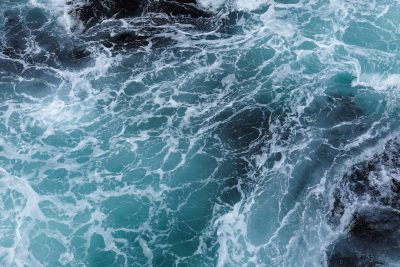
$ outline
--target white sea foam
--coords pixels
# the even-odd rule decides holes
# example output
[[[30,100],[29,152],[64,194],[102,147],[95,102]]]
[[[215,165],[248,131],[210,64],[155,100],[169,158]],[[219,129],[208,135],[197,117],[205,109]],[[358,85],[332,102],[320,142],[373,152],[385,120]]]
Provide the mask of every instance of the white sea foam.
[[[217,228],[218,241],[219,245],[218,256],[218,261],[217,266],[220,267],[230,265],[243,264],[246,258],[240,248],[246,247],[247,252],[250,252],[252,245],[246,241],[247,227],[246,216],[241,209],[242,203],[237,203],[232,210],[217,219],[214,224],[214,227]]]
[[[30,4],[34,6],[37,6],[44,9],[48,10],[57,21],[59,25],[60,25],[64,28],[67,33],[71,33],[71,28],[79,26],[79,22],[74,20],[70,15],[68,11],[69,11],[69,8],[67,4],[67,1],[61,0],[30,0]]]
[[[226,0],[198,0],[199,5],[205,8],[209,8],[213,10],[216,10],[222,7],[226,2]]]
[[[255,10],[266,4],[270,3],[272,1],[266,0],[236,0],[236,1],[235,5],[237,9],[242,10],[249,10],[247,11]]]
[[[19,267],[25,266],[27,259],[28,261],[29,254],[25,249],[29,242],[29,236],[27,236],[26,229],[29,221],[34,221],[38,219],[42,219],[43,215],[38,205],[39,202],[43,197],[33,190],[28,181],[18,177],[13,176],[1,167],[0,170],[0,183],[1,187],[0,194],[5,190],[17,191],[24,199],[15,199],[14,207],[10,214],[3,209],[1,219],[5,219],[11,215],[8,222],[10,224],[6,225],[2,223],[1,228],[5,229],[10,228],[14,229],[13,238],[13,246],[6,248],[0,247],[0,255],[4,254],[6,260],[10,266],[14,264]],[[33,266],[39,266],[33,262],[32,262]],[[22,205],[18,207],[18,203]]]
[[[143,254],[146,256],[148,260],[147,262],[147,266],[152,266],[153,256],[153,254],[151,250],[148,246],[146,242],[141,238],[139,238],[139,241],[141,248],[142,246]]]
[[[271,3],[271,1],[269,0],[233,0],[235,1],[227,0],[200,0],[198,1],[201,6],[205,8],[209,8],[213,10],[217,10],[221,8],[224,5],[228,5],[236,9],[237,10],[243,10],[250,11],[255,10],[266,4]]]
[[[400,87],[400,74],[386,74],[388,75],[382,74],[361,74],[357,79],[357,80],[353,82],[353,86],[363,86],[373,88],[376,90],[380,91],[384,91],[390,89],[399,89]]]

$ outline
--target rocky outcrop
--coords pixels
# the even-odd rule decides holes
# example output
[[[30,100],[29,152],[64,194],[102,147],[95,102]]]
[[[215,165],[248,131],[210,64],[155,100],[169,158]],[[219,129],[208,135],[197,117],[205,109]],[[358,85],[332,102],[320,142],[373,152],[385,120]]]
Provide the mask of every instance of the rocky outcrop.
[[[84,25],[86,29],[91,27],[96,24],[105,19],[114,18],[123,18],[141,16],[152,13],[160,13],[174,17],[188,17],[192,18],[209,17],[210,13],[199,7],[195,0],[133,0],[129,1],[119,0],[91,0],[83,1],[73,0],[66,3],[71,7],[69,13],[81,21]]]
[[[374,155],[371,160],[359,163],[352,168],[351,172],[345,175],[335,191],[333,205],[331,211],[331,223],[338,226],[346,211],[351,214],[351,219],[346,227],[347,233],[328,250],[329,266],[386,266],[392,262],[398,262],[400,258],[400,177],[400,143],[398,139],[387,142],[384,152]]]

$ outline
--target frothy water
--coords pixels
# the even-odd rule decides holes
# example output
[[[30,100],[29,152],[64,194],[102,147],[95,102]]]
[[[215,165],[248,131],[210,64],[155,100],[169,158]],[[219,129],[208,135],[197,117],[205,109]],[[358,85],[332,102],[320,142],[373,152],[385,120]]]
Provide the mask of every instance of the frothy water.
[[[399,266],[400,186],[399,172],[400,160],[399,128],[400,47],[400,3],[395,0],[370,1],[350,0],[201,1],[185,4],[183,12],[175,6],[149,5],[134,16],[119,13],[102,15],[87,21],[79,20],[79,12],[71,12],[71,2],[42,0],[0,1],[0,266]]]

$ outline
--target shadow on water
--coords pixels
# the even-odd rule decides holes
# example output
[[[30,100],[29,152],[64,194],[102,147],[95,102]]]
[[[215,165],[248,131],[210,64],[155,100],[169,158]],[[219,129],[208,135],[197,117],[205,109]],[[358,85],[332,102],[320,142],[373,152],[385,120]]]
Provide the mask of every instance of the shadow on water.
[[[307,125],[312,124],[316,131],[304,158],[300,163],[296,165],[292,173],[293,177],[288,186],[288,193],[283,201],[294,201],[306,193],[306,189],[313,185],[317,184],[329,169],[336,158],[341,152],[342,147],[352,142],[354,137],[366,132],[371,122],[366,119],[366,112],[356,98],[358,93],[357,89],[351,86],[352,77],[345,74],[341,74],[332,78],[323,94],[316,96],[311,104],[305,109],[304,114],[301,118],[302,124]]]
[[[268,126],[270,119],[270,111],[260,107],[253,108],[247,108],[237,113],[232,113],[235,111],[228,111],[221,116],[229,116],[229,118],[225,119],[217,130],[216,133],[221,136],[228,149],[241,153],[246,152],[250,154],[257,151],[259,152],[263,144],[256,141],[262,140],[268,132]],[[216,118],[217,120],[221,118]]]
[[[228,210],[243,198],[243,191],[251,187],[252,181],[249,172],[253,163],[251,158],[255,153],[260,153],[263,142],[268,136],[269,120],[270,112],[262,108],[255,107],[253,108],[245,108],[238,112],[230,111],[215,117],[215,122],[219,122],[218,126],[211,132],[206,145],[203,149],[205,153],[196,154],[181,168],[174,172],[168,184],[177,188],[175,192],[169,196],[168,204],[173,208],[180,207],[168,216],[168,220],[171,224],[167,236],[167,242],[172,247],[154,257],[153,263],[157,266],[163,266],[176,262],[178,257],[193,256],[194,263],[199,256],[198,250],[202,243],[208,255],[217,253],[217,248],[215,244],[215,236],[212,229],[213,217]],[[208,262],[213,262],[217,259],[211,258]],[[214,209],[220,207],[218,211]]]
[[[233,206],[242,196],[240,191],[244,192],[251,189],[251,183],[255,183],[250,176],[249,172],[255,164],[253,156],[261,154],[267,140],[270,138],[269,125],[272,114],[268,109],[260,107],[246,108],[236,113],[232,110],[228,111],[215,118],[222,121],[215,133],[222,143],[222,150],[227,154],[223,157],[229,160],[225,163],[227,168],[222,170],[226,172],[221,175],[227,178],[223,185],[224,190],[220,200]]]

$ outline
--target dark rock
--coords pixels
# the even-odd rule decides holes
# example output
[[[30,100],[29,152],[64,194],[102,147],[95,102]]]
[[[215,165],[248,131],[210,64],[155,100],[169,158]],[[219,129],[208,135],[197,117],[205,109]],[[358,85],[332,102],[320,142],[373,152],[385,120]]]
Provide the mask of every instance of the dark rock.
[[[396,180],[398,179],[392,178],[391,181],[392,182],[391,187],[393,192],[397,194],[400,194],[400,181]]]
[[[146,1],[140,0],[132,0],[128,1],[120,0],[109,1],[99,0],[89,0],[82,4],[76,1],[68,1],[67,4],[71,6],[70,14],[75,16],[81,20],[87,27],[90,27],[104,19],[115,17],[119,18],[123,17],[136,16],[142,14]]]
[[[63,67],[69,67],[80,66],[83,62],[91,60],[90,59],[91,52],[86,49],[82,47],[76,47],[68,48],[60,47],[59,49],[55,50],[55,54],[57,59],[57,63],[63,65]]]
[[[350,233],[355,237],[360,238],[366,240],[372,240],[383,239],[387,238],[390,234],[394,233],[400,229],[400,214],[392,210],[378,209],[369,209],[360,211],[353,215],[353,220],[352,220]]]
[[[400,145],[397,140],[391,140],[386,144],[384,153],[374,155],[371,160],[356,164],[348,174],[345,174],[334,194],[335,202],[344,201],[352,201],[348,198],[367,198],[374,202],[396,209],[400,210],[400,200],[399,196],[400,190],[400,182],[391,176],[389,184],[385,182],[389,178],[384,176],[390,175],[395,176],[399,174],[400,170]],[[331,214],[338,214],[334,209]],[[376,181],[381,181],[377,183]]]
[[[340,221],[340,220],[343,215],[345,211],[345,207],[340,197],[340,193],[338,189],[336,189],[334,195],[334,201],[329,220],[329,222],[335,224],[333,225],[338,225]]]
[[[13,10],[6,10],[3,14],[5,21],[5,32],[4,30],[5,38],[5,42],[3,50],[4,54],[12,58],[16,58],[22,56],[26,51],[27,47],[27,43],[28,33],[26,28],[24,24],[19,11]]]
[[[383,263],[378,261],[371,256],[360,253],[355,249],[346,245],[340,244],[335,246],[333,250],[328,257],[328,267],[381,267],[385,266]],[[341,243],[349,242],[348,240],[344,240],[346,241]],[[342,245],[343,247],[339,247]]]
[[[155,1],[151,2],[146,11],[157,13],[164,13],[171,16],[187,16],[193,18],[210,17],[210,14],[204,10],[198,7],[196,1],[190,0],[183,1],[165,0],[161,0],[159,1]]]
[[[71,56],[73,60],[80,60],[86,57],[90,56],[90,52],[83,48],[74,48],[72,51]]]
[[[149,37],[147,36],[143,36],[135,34],[137,33],[131,32],[123,32],[109,38],[108,42],[104,42],[106,47],[110,45],[117,48],[119,47],[128,46],[146,45],[150,42],[148,42]]]
[[[218,28],[218,32],[230,35],[239,33],[240,34],[244,33],[242,25],[238,25],[238,22],[243,19],[248,20],[251,18],[251,14],[247,12],[239,11],[232,11],[221,19],[220,24]]]
[[[149,13],[163,13],[173,17],[180,16],[193,18],[210,17],[210,13],[200,8],[197,4],[195,0],[163,0],[155,1],[133,0],[129,1],[117,0],[112,1],[96,0],[89,0],[82,4],[75,0],[73,1],[68,1],[67,4],[71,6],[69,13],[77,18],[84,23],[86,30],[103,20],[114,17],[115,18],[122,18],[142,16]]]
[[[332,267],[341,266],[387,266],[392,262],[399,262],[400,258],[399,249],[399,237],[400,216],[398,212],[380,207],[365,207],[360,211],[356,212],[352,219],[349,234],[337,240],[327,251],[328,261],[328,266]]]
[[[397,178],[400,170],[400,145],[398,139],[393,139],[386,144],[384,152],[375,155],[369,160],[355,165],[349,173],[345,175],[334,191],[334,201],[331,209],[329,222],[335,225],[340,225],[340,220],[348,206],[354,207],[354,200],[361,200],[357,210],[353,213],[351,221],[348,226],[348,235],[342,240],[335,241],[334,247],[328,254],[329,262],[328,266],[386,266],[391,262],[398,262],[400,259],[400,200],[399,196],[400,190],[400,183]]]

